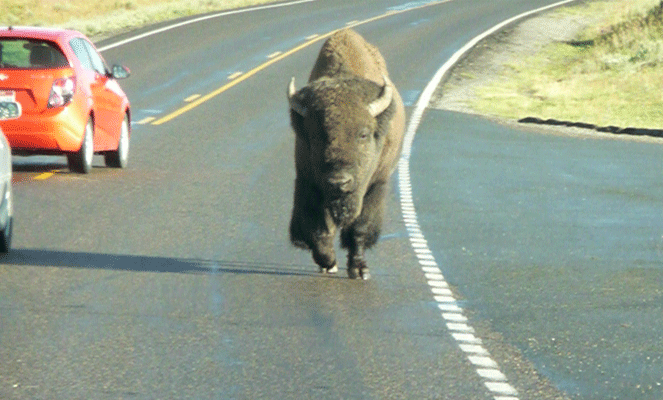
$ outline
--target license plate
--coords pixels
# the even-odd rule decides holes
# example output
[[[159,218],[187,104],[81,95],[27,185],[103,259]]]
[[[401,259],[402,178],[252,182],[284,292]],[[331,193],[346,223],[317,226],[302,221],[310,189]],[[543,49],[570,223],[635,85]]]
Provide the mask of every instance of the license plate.
[[[0,102],[14,102],[16,97],[15,92],[11,90],[0,90]]]
[[[16,102],[4,102],[0,101],[0,120],[12,119],[20,117],[22,112],[20,104]]]
[[[15,92],[8,90],[0,90],[0,120],[12,119],[20,117],[22,113],[22,108],[20,104],[16,100]]]

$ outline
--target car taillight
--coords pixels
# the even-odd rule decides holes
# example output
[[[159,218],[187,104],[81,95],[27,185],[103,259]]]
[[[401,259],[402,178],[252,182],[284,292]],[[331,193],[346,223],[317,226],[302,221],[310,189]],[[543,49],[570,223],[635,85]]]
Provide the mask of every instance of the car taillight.
[[[48,102],[48,107],[50,108],[61,107],[66,105],[71,102],[75,92],[75,80],[72,76],[67,78],[60,78],[55,80],[52,87],[49,97]]]

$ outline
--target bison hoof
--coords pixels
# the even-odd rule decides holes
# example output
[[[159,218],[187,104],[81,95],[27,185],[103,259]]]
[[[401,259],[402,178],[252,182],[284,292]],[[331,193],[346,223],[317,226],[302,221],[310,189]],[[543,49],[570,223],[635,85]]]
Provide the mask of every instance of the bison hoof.
[[[362,267],[364,268],[349,268],[348,271],[348,277],[351,279],[356,279],[369,280],[370,278],[370,273],[368,268],[366,267]]]
[[[360,270],[361,278],[364,280],[369,280],[371,277],[370,273],[368,268],[364,268]]]
[[[337,264],[334,264],[331,268],[320,267],[320,273],[325,274],[334,274],[338,272],[338,268]]]

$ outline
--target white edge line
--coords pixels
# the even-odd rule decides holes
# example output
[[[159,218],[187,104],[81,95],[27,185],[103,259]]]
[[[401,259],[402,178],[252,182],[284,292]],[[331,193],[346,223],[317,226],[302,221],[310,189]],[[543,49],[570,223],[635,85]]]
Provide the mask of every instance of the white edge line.
[[[467,324],[467,319],[452,293],[446,290],[440,291],[440,287],[449,287],[441,274],[435,273],[435,280],[428,280],[428,284],[433,290],[443,294],[444,298],[435,299],[445,301],[437,303],[441,311],[452,311],[442,313],[442,317],[450,330],[451,335],[465,353],[468,359],[477,369],[479,375],[494,399],[503,399],[518,400],[518,391],[508,383],[506,376],[500,371],[497,362],[492,359],[487,352],[483,355],[484,347],[477,347],[482,343],[481,339],[473,335],[474,329]],[[424,111],[428,106],[435,91],[443,78],[454,65],[468,52],[482,40],[510,24],[533,14],[573,2],[574,0],[565,0],[550,5],[520,14],[501,23],[496,25],[473,39],[451,56],[436,73],[421,94],[413,109],[405,135],[402,153],[399,165],[399,186],[401,207],[403,211],[408,210],[403,216],[406,226],[419,226],[412,196],[412,188],[409,167],[409,160],[411,155],[413,139],[421,122]],[[425,252],[432,254],[423,235],[417,229],[417,240],[410,240],[415,252]],[[424,271],[431,266],[438,266],[434,259],[430,260],[419,260],[420,265]],[[491,373],[484,372],[486,367],[490,367]],[[409,235],[413,232],[408,229]]]
[[[410,151],[411,141],[420,123],[424,111],[431,99],[434,92],[442,79],[448,72],[460,59],[464,55],[481,41],[501,29],[510,24],[533,14],[557,7],[576,1],[577,0],[565,0],[557,3],[523,13],[496,25],[473,39],[455,53],[452,56],[435,74],[420,96],[412,113],[406,134],[410,139],[403,148],[408,150],[406,155],[409,159]]]
[[[317,1],[318,0],[299,0],[293,2],[274,4],[253,7],[237,10],[226,11],[214,14],[204,16],[185,21],[147,32],[109,45],[98,48],[100,52],[106,51],[117,47],[155,35],[171,30],[184,26],[208,20],[225,16],[249,12],[267,9],[277,8],[312,2]]]

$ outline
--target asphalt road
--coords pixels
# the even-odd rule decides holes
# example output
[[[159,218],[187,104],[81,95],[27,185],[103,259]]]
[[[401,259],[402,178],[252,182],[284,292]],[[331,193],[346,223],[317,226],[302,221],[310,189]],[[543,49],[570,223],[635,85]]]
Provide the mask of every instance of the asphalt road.
[[[122,83],[133,104],[134,121],[129,168],[120,172],[99,166],[86,176],[69,174],[63,157],[14,158],[16,218],[14,251],[0,260],[0,399],[301,399],[456,399],[661,398],[661,227],[660,148],[652,146],[545,136],[462,115],[428,110],[414,141],[411,161],[412,193],[423,235],[477,335],[504,377],[496,380],[518,392],[494,391],[448,328],[420,266],[400,210],[399,186],[394,187],[381,243],[367,256],[373,279],[367,283],[319,276],[309,254],[292,248],[286,239],[294,179],[293,138],[287,115],[286,86],[291,75],[304,84],[321,43],[317,41],[291,54],[287,52],[348,23],[380,48],[409,110],[438,68],[464,43],[502,20],[553,1],[451,1],[447,3],[339,0],[310,2],[216,17],[104,50],[107,61],[129,65],[133,76]],[[156,28],[150,28],[98,43],[103,48]],[[180,114],[171,114],[215,91],[219,94]]]
[[[478,326],[485,324],[523,352],[540,372],[571,397],[581,399],[659,399],[663,397],[662,297],[663,289],[663,188],[659,174],[663,167],[661,143],[544,133],[497,124],[477,117],[431,109],[418,132],[411,163],[415,203],[420,204],[419,215],[423,231],[450,284],[461,292]]]

